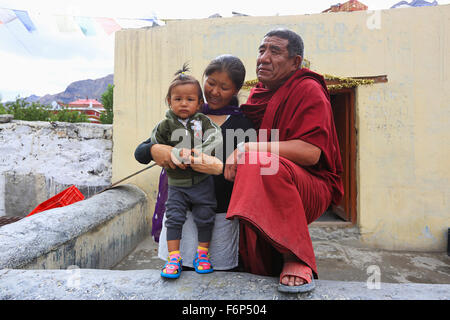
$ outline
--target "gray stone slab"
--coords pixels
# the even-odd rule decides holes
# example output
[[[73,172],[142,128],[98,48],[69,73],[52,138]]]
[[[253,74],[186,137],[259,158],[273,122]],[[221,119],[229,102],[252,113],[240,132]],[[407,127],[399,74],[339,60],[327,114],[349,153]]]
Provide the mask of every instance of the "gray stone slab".
[[[450,257],[444,252],[406,252],[382,250],[368,247],[359,240],[357,228],[334,228],[328,227],[324,228],[312,227],[310,231],[314,249],[319,276],[321,280],[365,282],[377,272],[382,283],[417,283],[440,284],[450,284]],[[129,255],[114,267],[115,270],[161,269],[165,262],[158,257],[158,245],[149,234]]]
[[[231,272],[216,272],[205,275],[199,275],[192,271],[183,271],[179,279],[175,280],[161,279],[159,270],[137,270],[123,271],[88,269],[56,270],[34,270],[4,269],[0,272],[0,300],[38,300],[42,299],[73,300],[198,300],[393,300],[397,299],[408,300],[448,300],[450,296],[450,285],[444,284],[403,284],[381,283],[379,289],[369,289],[366,282],[348,282],[324,280],[316,280],[316,290],[308,293],[298,294],[286,294],[278,292],[276,288],[278,279],[274,277],[263,277],[245,273]]]

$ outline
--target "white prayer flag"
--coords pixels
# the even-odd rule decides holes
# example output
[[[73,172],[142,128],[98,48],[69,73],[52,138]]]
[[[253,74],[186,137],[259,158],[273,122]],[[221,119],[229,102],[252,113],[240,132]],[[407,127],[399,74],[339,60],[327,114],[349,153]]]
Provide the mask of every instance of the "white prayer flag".
[[[57,26],[59,31],[65,33],[70,33],[77,32],[80,30],[73,17],[72,16],[62,15],[56,15],[55,17]]]
[[[153,26],[153,21],[144,20],[134,19],[128,19],[118,18],[120,19],[116,19],[119,25],[123,28],[136,28],[149,27]]]

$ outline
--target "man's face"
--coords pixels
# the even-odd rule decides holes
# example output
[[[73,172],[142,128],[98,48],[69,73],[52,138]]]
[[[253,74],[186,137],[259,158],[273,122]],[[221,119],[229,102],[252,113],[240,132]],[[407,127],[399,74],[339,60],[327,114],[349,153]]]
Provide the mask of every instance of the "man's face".
[[[256,73],[259,81],[260,81],[269,89],[274,89],[280,86],[298,69],[302,58],[299,56],[289,57],[287,46],[288,44],[288,40],[274,36],[270,37],[266,37],[263,39],[258,52]]]

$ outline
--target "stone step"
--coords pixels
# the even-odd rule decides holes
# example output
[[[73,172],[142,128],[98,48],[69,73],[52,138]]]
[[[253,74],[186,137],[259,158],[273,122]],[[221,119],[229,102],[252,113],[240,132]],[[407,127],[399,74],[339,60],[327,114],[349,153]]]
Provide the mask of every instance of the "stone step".
[[[216,272],[202,276],[192,271],[184,271],[178,280],[170,280],[161,278],[159,270],[152,269],[123,271],[94,269],[79,269],[75,268],[67,270],[36,270],[0,269],[0,300],[39,300],[43,299],[72,300],[175,300],[319,300],[389,300],[393,299],[412,300],[450,300],[450,284],[425,284],[409,283],[405,284],[332,281],[328,280],[316,280],[316,287],[312,292],[299,294],[285,294],[277,291],[278,278],[258,276],[246,273],[232,272]]]

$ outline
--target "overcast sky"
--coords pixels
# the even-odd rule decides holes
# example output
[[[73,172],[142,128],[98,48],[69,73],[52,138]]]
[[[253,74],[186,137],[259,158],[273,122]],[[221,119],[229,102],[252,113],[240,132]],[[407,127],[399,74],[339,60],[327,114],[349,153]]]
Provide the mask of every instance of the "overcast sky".
[[[40,96],[47,94],[55,94],[63,91],[73,81],[99,78],[114,72],[114,34],[108,36],[101,30],[97,30],[96,36],[86,36],[81,33],[61,33],[55,27],[54,15],[60,15],[133,19],[156,17],[160,19],[190,19],[205,18],[217,12],[224,17],[230,17],[232,10],[254,16],[292,15],[318,13],[341,1],[331,0],[299,1],[286,0],[266,1],[247,1],[237,0],[215,1],[188,1],[184,0],[146,1],[128,0],[121,2],[101,0],[10,0],[0,0],[0,8],[27,10],[37,30],[30,34],[17,18],[8,24],[0,24],[0,93],[2,101],[12,100],[17,96],[26,97],[32,94]],[[361,0],[372,10],[388,9],[401,0]],[[449,4],[450,0],[438,0],[438,4]]]

